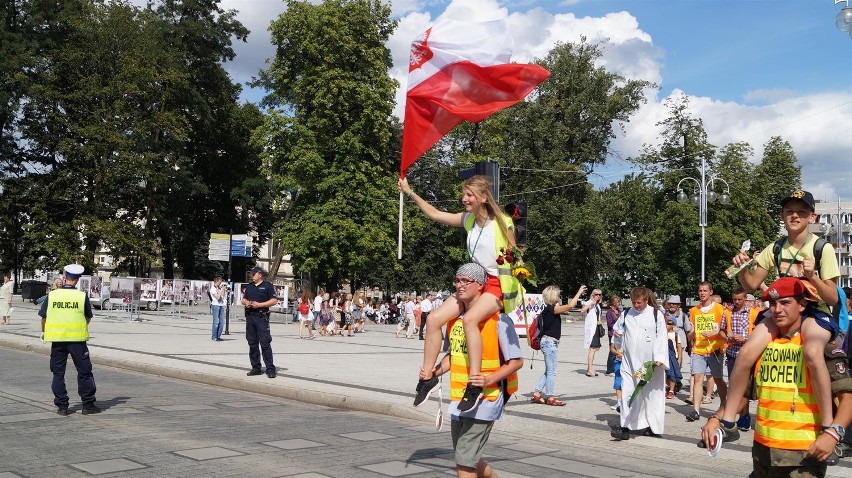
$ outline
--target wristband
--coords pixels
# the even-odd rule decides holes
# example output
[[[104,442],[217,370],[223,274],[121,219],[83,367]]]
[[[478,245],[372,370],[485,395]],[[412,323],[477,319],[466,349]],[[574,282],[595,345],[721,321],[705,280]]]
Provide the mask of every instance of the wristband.
[[[717,419],[720,423],[720,425],[721,425],[727,429],[729,429],[733,428],[736,424],[735,422],[725,421],[727,420],[722,419],[719,415],[714,413],[708,417],[708,419],[713,418]]]
[[[822,434],[827,434],[833,438],[836,442],[840,442],[840,438],[836,431],[833,428],[829,427],[822,430]]]

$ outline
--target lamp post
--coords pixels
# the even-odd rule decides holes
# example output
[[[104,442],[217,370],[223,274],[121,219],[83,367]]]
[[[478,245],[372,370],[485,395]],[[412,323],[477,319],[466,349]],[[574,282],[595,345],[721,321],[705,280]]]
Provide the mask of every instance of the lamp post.
[[[841,253],[843,232],[852,236],[852,221],[843,225],[842,217],[842,213],[846,211],[841,210],[839,196],[837,202],[837,210],[836,214],[828,214],[829,220],[829,224],[823,223],[819,224],[819,229],[827,237],[832,234],[836,234],[836,245],[837,262],[839,266],[841,263]]]
[[[845,3],[846,6],[836,15],[836,26],[840,31],[849,33],[850,37],[852,37],[852,7],[849,6],[849,0],[835,0],[835,6],[841,3]]]
[[[701,282],[705,281],[705,253],[706,245],[705,230],[707,226],[707,213],[708,203],[712,203],[718,198],[721,204],[726,205],[730,203],[729,186],[725,180],[713,174],[707,175],[706,166],[706,160],[702,157],[700,173],[700,180],[690,177],[686,177],[680,180],[677,185],[677,201],[684,204],[689,198],[692,204],[699,207],[699,225],[701,229]],[[680,186],[685,181],[692,181],[695,185],[693,196],[689,197]],[[725,190],[721,195],[717,195],[713,186],[715,181],[721,181],[725,186]]]

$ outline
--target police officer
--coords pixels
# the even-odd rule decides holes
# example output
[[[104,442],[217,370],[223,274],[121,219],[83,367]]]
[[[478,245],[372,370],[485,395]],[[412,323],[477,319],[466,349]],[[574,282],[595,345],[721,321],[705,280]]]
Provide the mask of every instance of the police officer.
[[[247,376],[261,375],[261,353],[266,367],[266,375],[270,378],[275,378],[277,374],[273,361],[273,355],[271,345],[272,340],[269,321],[270,315],[269,307],[276,305],[278,301],[275,295],[274,285],[264,280],[264,271],[260,266],[254,266],[250,272],[252,282],[248,284],[240,303],[245,306],[246,328],[246,337],[249,347],[249,357],[252,367]]]
[[[77,282],[84,271],[83,265],[71,264],[64,267],[65,282],[63,286],[50,292],[42,304],[38,314],[42,318],[41,325],[44,340],[51,343],[50,369],[53,373],[52,388],[55,397],[54,401],[59,415],[65,416],[69,415],[69,399],[64,378],[69,353],[78,372],[78,392],[82,401],[82,415],[93,414],[101,411],[95,404],[96,388],[92,370],[92,366],[86,342],[89,338],[88,325],[93,315],[91,306],[87,294],[76,289]]]

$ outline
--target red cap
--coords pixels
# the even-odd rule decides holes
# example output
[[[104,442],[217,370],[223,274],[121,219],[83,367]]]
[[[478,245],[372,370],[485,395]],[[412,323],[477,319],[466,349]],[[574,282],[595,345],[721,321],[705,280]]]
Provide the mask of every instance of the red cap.
[[[762,295],[761,298],[764,301],[775,300],[781,298],[801,296],[810,301],[817,301],[806,286],[801,279],[794,277],[787,276],[778,279],[772,283]]]

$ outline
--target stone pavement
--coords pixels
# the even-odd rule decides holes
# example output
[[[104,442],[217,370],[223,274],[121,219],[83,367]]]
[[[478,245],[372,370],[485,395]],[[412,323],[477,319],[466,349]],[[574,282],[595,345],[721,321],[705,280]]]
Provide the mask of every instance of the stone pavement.
[[[318,337],[313,340],[299,340],[297,326],[281,315],[273,315],[273,349],[279,374],[274,380],[264,376],[246,377],[249,367],[244,336],[245,321],[231,320],[229,334],[222,343],[210,340],[210,319],[205,306],[196,306],[175,317],[166,310],[154,312],[142,311],[141,321],[130,321],[128,316],[117,311],[95,311],[89,345],[93,361],[97,366],[110,366],[335,408],[363,411],[433,423],[438,406],[436,397],[416,410],[411,405],[422,348],[421,341],[394,337],[396,326],[368,324],[367,332],[348,337]],[[728,444],[715,460],[695,446],[701,422],[687,423],[683,414],[692,409],[679,398],[667,402],[666,428],[663,439],[636,437],[626,442],[613,442],[609,436],[610,424],[617,424],[618,416],[609,406],[615,404],[611,378],[603,375],[606,354],[603,348],[596,356],[599,377],[585,377],[586,349],[582,349],[582,324],[564,324],[555,389],[569,405],[560,408],[531,404],[528,398],[544,368],[540,355],[530,363],[530,352],[524,343],[526,362],[520,373],[520,390],[507,406],[507,413],[496,429],[517,437],[519,442],[538,436],[537,444],[548,447],[617,449],[620,456],[657,460],[662,470],[678,466],[686,458],[697,475],[718,476],[720,464],[734,475],[745,475],[750,468],[750,432],[734,444]],[[0,327],[0,347],[13,348],[47,355],[50,346],[40,341],[39,321],[34,304],[24,303],[15,297],[12,325]],[[839,466],[829,468],[829,476],[852,476],[852,464],[844,459]],[[718,406],[718,400],[703,409],[705,416]],[[661,472],[661,476],[692,476],[688,475]],[[45,356],[45,380],[49,380],[46,360]],[[448,396],[448,384],[445,384],[445,400]]]

